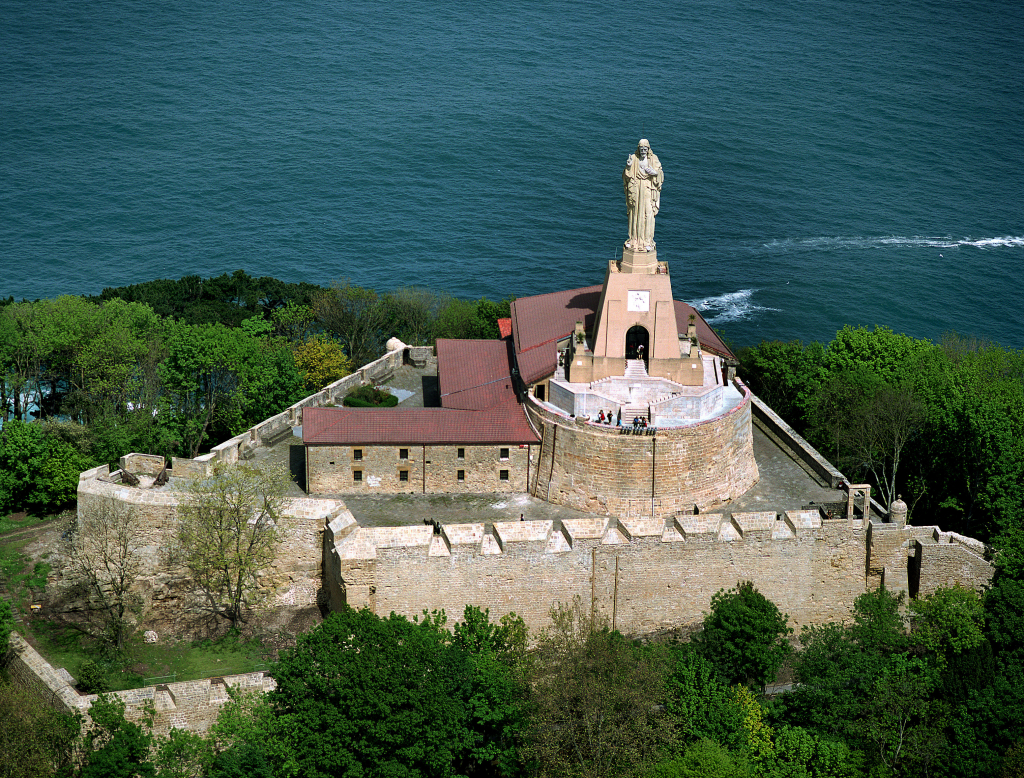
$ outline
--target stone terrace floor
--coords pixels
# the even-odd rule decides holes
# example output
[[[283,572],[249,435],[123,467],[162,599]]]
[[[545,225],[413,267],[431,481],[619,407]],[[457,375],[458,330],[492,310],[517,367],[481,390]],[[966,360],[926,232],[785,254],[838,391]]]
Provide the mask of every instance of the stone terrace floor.
[[[445,523],[485,522],[517,520],[522,515],[528,520],[555,520],[585,517],[591,515],[540,500],[524,493],[506,494],[436,495],[322,495],[342,498],[362,526],[376,526],[421,524],[425,518]],[[810,503],[845,502],[847,493],[823,486],[755,425],[753,433],[754,454],[760,474],[760,482],[742,496],[707,512],[725,513],[773,510],[777,512],[798,509]],[[386,384],[403,394],[411,393],[399,402],[401,407],[435,407],[439,405],[436,359],[431,359],[425,367],[402,366]],[[304,476],[304,453],[301,441],[301,428],[297,428],[292,436],[281,440],[273,446],[256,449],[253,462],[286,464],[296,476]],[[307,496],[296,483],[292,488],[291,497]]]

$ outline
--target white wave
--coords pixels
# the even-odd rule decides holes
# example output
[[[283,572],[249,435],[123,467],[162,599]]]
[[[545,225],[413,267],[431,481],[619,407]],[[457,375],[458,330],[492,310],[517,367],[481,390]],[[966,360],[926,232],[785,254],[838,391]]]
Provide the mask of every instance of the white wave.
[[[743,320],[751,318],[760,312],[769,311],[778,311],[779,309],[758,305],[751,300],[756,289],[743,289],[738,291],[688,302],[691,306],[703,314],[709,324]],[[711,314],[709,318],[706,314]]]
[[[988,238],[954,238],[950,236],[886,236],[868,237],[846,236],[824,236],[800,239],[786,239],[774,240],[763,244],[766,249],[784,249],[792,247],[821,248],[877,248],[894,246],[899,247],[922,247],[952,249],[967,246],[984,249],[999,247],[1024,247],[1024,236],[1000,236]]]

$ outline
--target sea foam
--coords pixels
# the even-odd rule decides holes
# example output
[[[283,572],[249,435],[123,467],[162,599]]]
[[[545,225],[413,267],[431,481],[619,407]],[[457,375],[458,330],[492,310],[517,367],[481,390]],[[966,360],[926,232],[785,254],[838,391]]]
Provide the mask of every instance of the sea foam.
[[[743,320],[752,318],[761,312],[770,311],[778,311],[779,309],[759,305],[751,301],[756,289],[743,289],[737,291],[689,302],[695,309],[703,314],[711,313],[710,318],[705,315],[706,320],[711,324]]]

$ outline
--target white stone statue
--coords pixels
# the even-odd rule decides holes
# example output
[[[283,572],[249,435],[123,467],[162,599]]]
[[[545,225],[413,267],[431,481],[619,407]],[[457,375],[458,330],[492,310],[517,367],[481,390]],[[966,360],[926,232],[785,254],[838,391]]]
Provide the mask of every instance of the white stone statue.
[[[629,236],[624,246],[635,251],[653,251],[655,247],[654,237],[655,219],[660,207],[660,194],[664,178],[663,170],[657,156],[651,151],[649,143],[646,139],[640,139],[635,155],[630,153],[622,176],[627,205]]]

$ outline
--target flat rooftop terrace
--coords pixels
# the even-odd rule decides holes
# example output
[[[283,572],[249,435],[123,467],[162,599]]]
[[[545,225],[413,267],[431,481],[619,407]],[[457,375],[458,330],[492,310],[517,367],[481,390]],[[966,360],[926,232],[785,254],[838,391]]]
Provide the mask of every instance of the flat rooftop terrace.
[[[426,520],[451,523],[510,521],[522,517],[527,520],[555,520],[588,517],[592,515],[549,503],[524,493],[443,495],[404,494],[400,495],[331,493],[317,496],[342,498],[361,526],[397,526],[421,524]],[[813,502],[817,504],[846,502],[846,491],[826,487],[755,425],[753,429],[753,448],[760,475],[760,481],[740,497],[709,510],[715,513],[797,510]],[[431,359],[423,368],[404,365],[384,384],[400,397],[399,407],[439,407],[436,359]],[[277,463],[288,467],[299,482],[304,482],[304,454],[300,427],[274,445],[255,450],[253,462],[262,463]],[[308,496],[297,483],[292,485],[291,496],[302,497]]]

